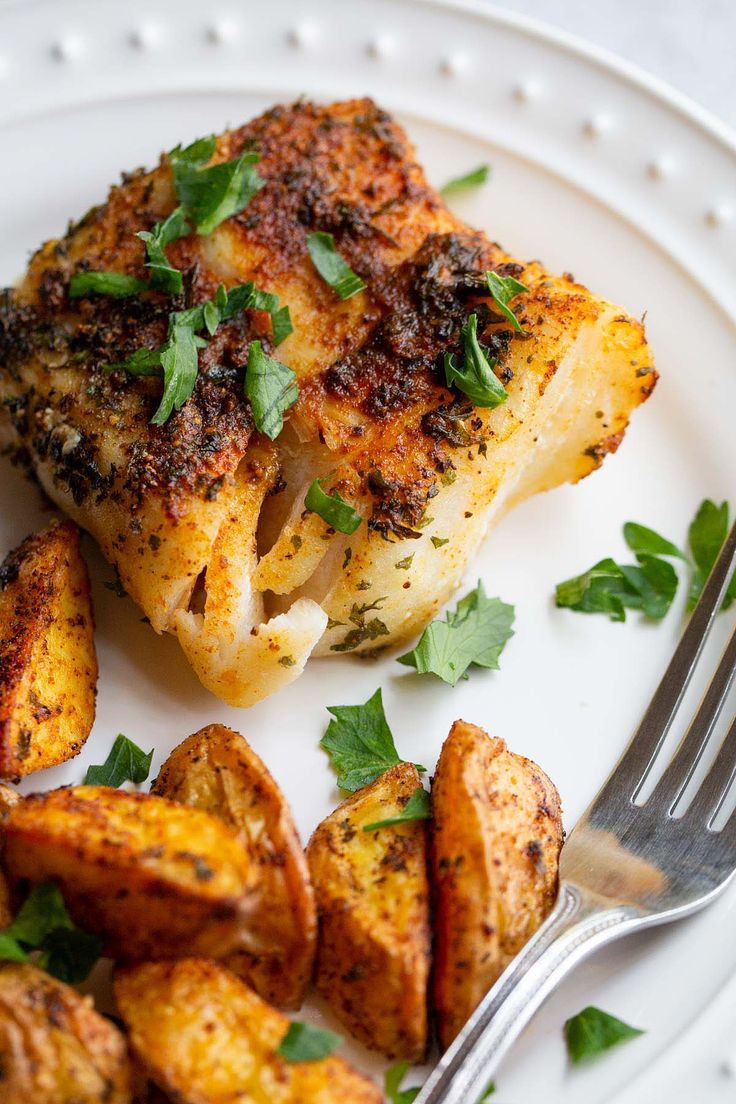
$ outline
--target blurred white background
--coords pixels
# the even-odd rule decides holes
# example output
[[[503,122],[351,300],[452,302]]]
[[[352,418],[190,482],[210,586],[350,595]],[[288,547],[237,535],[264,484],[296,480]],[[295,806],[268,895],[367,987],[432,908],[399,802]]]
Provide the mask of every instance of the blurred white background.
[[[497,6],[534,17],[591,41],[646,69],[669,83],[736,128],[736,0],[505,0]]]

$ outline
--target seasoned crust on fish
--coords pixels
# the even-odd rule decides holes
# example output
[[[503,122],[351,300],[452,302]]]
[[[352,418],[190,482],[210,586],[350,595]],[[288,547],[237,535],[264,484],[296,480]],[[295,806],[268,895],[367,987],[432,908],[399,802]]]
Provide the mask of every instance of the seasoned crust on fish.
[[[218,139],[216,158],[226,161],[252,145],[260,154],[264,186],[243,211],[205,237],[192,234],[168,246],[169,261],[185,273],[184,293],[176,299],[154,291],[126,300],[97,297],[69,302],[70,275],[89,267],[145,276],[143,244],[134,236],[168,215],[176,204],[169,162],[123,179],[107,201],[36,254],[21,285],[0,302],[0,388],[10,441],[55,501],[93,534],[156,630],[175,632],[202,682],[228,703],[248,706],[299,675],[308,657],[398,643],[429,621],[457,584],[462,571],[495,516],[530,494],[586,475],[619,445],[631,411],[650,394],[656,379],[642,325],[566,277],[552,277],[537,262],[523,266],[451,214],[425,179],[403,130],[368,99],[322,107],[302,102],[273,110]],[[276,353],[298,376],[300,395],[275,443],[256,432],[241,386],[249,345],[255,337],[270,351],[269,315],[252,309],[223,324],[200,357],[200,374],[191,399],[161,427],[149,424],[162,392],[159,380],[103,370],[141,347],[162,344],[170,311],[201,302],[226,286],[250,280],[289,305],[295,329]],[[442,354],[459,349],[461,327],[472,309],[510,397],[496,410],[477,409],[462,395],[443,386]],[[315,230],[330,231],[342,256],[368,287],[343,303],[317,273],[307,253],[306,235]],[[305,491],[317,476],[348,499],[366,520],[351,537],[335,532],[303,506]],[[524,331],[516,336],[494,309],[481,278],[488,269],[515,276],[531,289],[514,303]],[[394,568],[413,553],[408,571]],[[432,536],[451,540],[436,549]]]

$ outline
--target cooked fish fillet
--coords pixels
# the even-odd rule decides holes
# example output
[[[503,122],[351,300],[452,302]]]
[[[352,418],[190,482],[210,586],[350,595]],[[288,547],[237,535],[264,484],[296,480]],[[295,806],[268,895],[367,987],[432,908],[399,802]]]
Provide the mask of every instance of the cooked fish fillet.
[[[134,236],[168,215],[177,204],[169,161],[125,177],[104,203],[35,255],[21,284],[0,299],[0,392],[9,440],[55,502],[92,533],[156,631],[174,632],[203,684],[231,705],[251,705],[301,674],[307,658],[400,643],[427,623],[448,598],[493,519],[532,493],[587,476],[620,442],[632,410],[650,394],[657,379],[641,323],[565,276],[552,276],[537,262],[521,264],[454,216],[428,184],[402,129],[368,99],[323,106],[302,102],[275,109],[218,139],[216,159],[226,161],[253,146],[266,184],[243,210],[205,237],[191,234],[168,246],[169,261],[185,273],[185,293],[177,301],[155,290],[130,299],[68,299],[69,279],[79,270],[113,270],[144,277],[144,245]],[[258,336],[269,350],[270,321],[262,311],[245,311],[220,327],[201,357],[194,395],[162,427],[149,423],[161,395],[161,380],[105,371],[105,366],[164,340],[169,311],[205,301],[222,281],[227,287],[250,280],[289,305],[295,329],[275,354],[297,374],[300,396],[275,442],[258,433],[242,388],[249,343]],[[461,326],[475,310],[509,396],[498,409],[476,409],[464,395],[444,386],[443,353],[459,349]],[[368,287],[344,303],[318,274],[306,250],[306,235],[313,230],[330,231],[342,256]],[[327,480],[367,520],[347,537],[304,509],[305,492],[316,476]],[[483,273],[491,269],[520,279],[530,290],[513,303],[524,330],[515,335],[481,290]]]

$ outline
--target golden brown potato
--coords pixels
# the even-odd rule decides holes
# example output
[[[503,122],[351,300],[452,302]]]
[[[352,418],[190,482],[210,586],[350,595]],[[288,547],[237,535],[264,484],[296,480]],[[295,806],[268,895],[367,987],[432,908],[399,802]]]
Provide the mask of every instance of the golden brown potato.
[[[94,722],[97,667],[93,636],[93,618],[87,569],[79,551],[79,532],[74,522],[64,521],[28,538],[0,565],[0,778],[18,778],[77,756]]]
[[[316,944],[316,912],[307,863],[287,801],[263,762],[242,736],[223,725],[212,724],[193,734],[172,752],[153,785],[151,792],[216,815],[238,832],[250,856],[258,880],[259,905],[250,922],[254,936],[276,945],[274,951],[237,951],[225,960],[229,968],[247,981],[268,1002],[282,1008],[299,1008],[311,976]]]
[[[73,919],[82,927],[104,935],[108,954],[129,958],[168,958],[192,952],[222,956],[249,939],[249,918],[256,904],[253,867],[237,836],[219,820],[197,809],[188,809],[160,797],[94,786],[80,786],[32,795],[11,810],[4,824],[5,867],[12,881],[36,884],[53,881],[59,885]]]
[[[432,872],[435,913],[434,999],[440,1045],[447,1048],[484,995],[549,913],[556,898],[559,854],[563,837],[559,796],[552,782],[533,762],[508,751],[504,742],[463,721],[455,722],[443,747],[432,784]]]
[[[10,889],[6,875],[0,869],[0,930],[8,926],[11,922],[13,917]],[[21,800],[21,795],[7,785],[0,783],[0,826],[10,810]]]
[[[427,989],[430,961],[429,893],[427,874],[426,821],[413,821],[365,832],[362,827],[397,815],[421,783],[416,767],[404,762],[387,771],[375,781],[349,797],[317,827],[308,845],[307,854],[316,895],[320,927],[317,956],[316,986],[351,1032],[369,1047],[392,1058],[419,1061],[427,1047]]]
[[[7,814],[21,799],[21,795],[15,790],[6,784],[0,783],[0,822],[1,824]]]
[[[94,1010],[91,999],[29,964],[5,963],[0,966],[0,1098],[3,1104],[129,1104],[132,1098],[130,1069],[125,1038],[113,1024]]]
[[[383,1104],[379,1089],[335,1056],[312,1062],[286,1063],[276,1052],[288,1028],[289,1020],[264,1002],[240,979],[222,965],[207,959],[185,959],[172,963],[141,963],[118,972],[113,986],[119,1011],[128,1029],[133,1050],[154,1081],[179,1104],[337,1104]]]

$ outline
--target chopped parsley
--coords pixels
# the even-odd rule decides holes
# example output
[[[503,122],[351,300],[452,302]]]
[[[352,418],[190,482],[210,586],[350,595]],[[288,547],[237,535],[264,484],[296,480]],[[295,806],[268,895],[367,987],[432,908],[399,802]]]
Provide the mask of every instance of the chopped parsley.
[[[643,1034],[643,1030],[635,1028],[595,1007],[589,1006],[567,1021],[564,1026],[564,1031],[569,1055],[572,1062],[577,1063],[597,1056],[614,1046]]]
[[[709,573],[713,566],[727,537],[729,529],[729,504],[725,501],[718,505],[707,498],[701,504],[689,528],[688,537],[688,545],[693,564],[693,571],[688,598],[688,609],[692,610],[701,594]],[[736,574],[732,578],[721,609],[726,610],[736,601]]]
[[[558,584],[555,597],[557,606],[587,613],[602,613],[619,622],[626,621],[626,609],[639,610],[649,619],[661,620],[669,610],[677,592],[678,575],[670,560],[675,559],[690,565],[691,577],[688,599],[688,610],[693,608],[728,533],[729,505],[725,501],[719,506],[707,498],[701,504],[689,528],[688,540],[689,556],[673,543],[655,531],[638,523],[628,522],[623,527],[624,539],[638,561],[634,565],[621,564],[611,558],[604,558],[584,573]],[[727,609],[736,599],[736,577],[729,586],[722,608]]]
[[[133,276],[121,273],[106,271],[83,271],[74,274],[70,279],[69,288],[69,298],[74,299],[95,295],[103,295],[115,298],[122,298],[136,295],[147,289],[149,285],[144,281]]]
[[[180,205],[164,220],[155,224],[151,231],[140,231],[135,235],[144,242],[146,247],[146,265],[150,270],[150,287],[173,295],[181,294],[183,281],[182,272],[171,265],[164,251],[165,246],[188,234],[191,229],[185,209]]]
[[[528,287],[511,276],[499,276],[496,272],[488,271],[486,277],[489,291],[496,307],[517,332],[521,332],[521,326],[515,314],[508,304],[520,293],[529,291]]]
[[[400,1087],[409,1069],[409,1063],[404,1061],[393,1066],[386,1071],[384,1077],[384,1091],[389,1104],[412,1104],[420,1091],[420,1087],[411,1087],[404,1089]]]
[[[169,155],[176,192],[188,219],[199,235],[209,235],[224,221],[242,211],[265,183],[255,168],[261,155],[249,151],[232,160],[205,167],[215,153],[217,139],[211,136],[197,141],[183,149],[178,145]]]
[[[396,749],[394,739],[385,715],[382,699],[382,692],[380,688],[363,705],[347,706],[327,706],[328,712],[333,716],[319,745],[326,751],[337,774],[337,785],[344,790],[352,793],[373,781],[391,767],[402,762]],[[424,772],[425,768],[417,765],[419,771]]]
[[[273,440],[279,435],[283,427],[283,415],[298,399],[298,389],[295,373],[280,361],[264,353],[260,341],[253,341],[250,346],[244,384],[245,394],[249,401],[257,429]]]
[[[105,762],[100,765],[93,765],[88,768],[84,782],[88,785],[97,785],[117,788],[127,780],[139,785],[148,778],[152,761],[153,749],[147,754],[125,735],[119,733]]]
[[[476,168],[460,176],[447,181],[440,189],[441,194],[445,196],[475,188],[483,185],[488,181],[490,174],[490,165],[486,164],[482,164]]]
[[[477,588],[459,601],[455,610],[447,612],[445,621],[434,621],[424,629],[416,648],[397,659],[400,663],[415,667],[419,674],[431,673],[453,686],[462,678],[467,678],[467,669],[473,665],[490,669],[498,669],[500,655],[513,633],[514,607],[497,598],[488,598],[480,580]]]
[[[346,652],[354,650],[362,643],[367,640],[371,641],[388,634],[388,629],[384,621],[376,617],[369,618],[365,616],[370,612],[381,609],[381,603],[385,600],[385,596],[376,599],[373,603],[360,605],[354,603],[348,616],[351,623],[354,627],[347,632],[342,642],[330,646],[330,650],[338,652]],[[371,584],[366,587],[359,583],[358,589],[367,589]],[[342,622],[335,622],[333,626],[343,624]]]
[[[308,489],[305,499],[305,506],[308,511],[315,513],[336,530],[349,535],[355,532],[362,522],[363,518],[342,498],[338,492],[328,494],[322,489],[320,480],[316,478]]]
[[[362,827],[364,832],[373,831],[385,827],[408,822],[431,818],[431,808],[430,795],[422,786],[418,786],[411,795],[400,813]]]
[[[123,361],[109,365],[109,370],[122,369],[134,375],[163,375],[164,387],[160,405],[150,421],[160,426],[188,400],[194,390],[199,370],[198,351],[209,343],[196,332],[204,329],[212,337],[220,324],[246,309],[262,309],[280,315],[277,296],[258,290],[251,281],[227,290],[221,283],[214,298],[194,307],[170,314],[167,341],[157,349],[141,348]],[[270,436],[276,436],[284,424],[280,415],[296,400],[297,393],[294,374],[286,366],[262,353],[260,342],[252,342],[245,382],[246,395],[251,398],[256,426]]]
[[[444,362],[446,382],[448,387],[454,386],[467,395],[476,406],[494,408],[506,401],[507,392],[493,371],[497,362],[479,341],[477,335],[478,316],[472,312],[462,328],[461,337],[463,345],[463,355],[459,364],[454,353],[445,353]]]
[[[365,289],[366,285],[352,270],[336,249],[333,234],[325,232],[314,232],[307,235],[307,249],[314,265],[320,275],[335,292],[341,300],[346,300]]]
[[[11,925],[0,933],[0,959],[19,962],[27,961],[30,954],[37,952],[37,965],[66,983],[75,984],[85,980],[102,952],[102,939],[75,926],[70,918],[58,887],[52,883],[34,886]]]
[[[317,1028],[307,1023],[292,1021],[289,1026],[277,1049],[276,1053],[288,1063],[307,1062],[319,1061],[326,1058],[335,1051],[342,1041],[341,1036],[331,1031]]]

